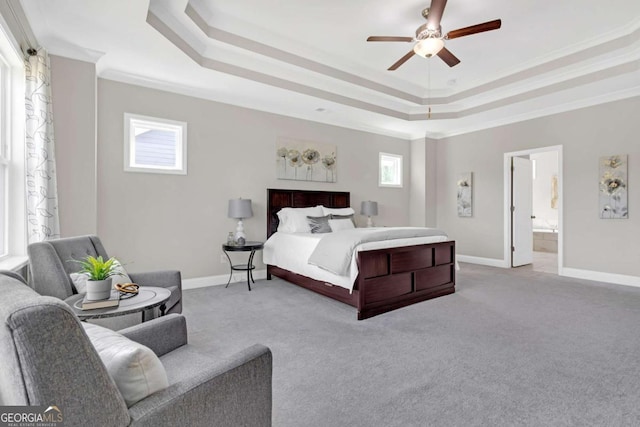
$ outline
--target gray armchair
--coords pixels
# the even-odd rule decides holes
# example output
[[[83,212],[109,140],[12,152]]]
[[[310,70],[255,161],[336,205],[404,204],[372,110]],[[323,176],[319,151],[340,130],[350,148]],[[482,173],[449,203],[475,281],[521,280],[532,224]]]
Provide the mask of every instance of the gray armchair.
[[[78,293],[71,280],[70,274],[78,271],[78,265],[68,260],[84,258],[89,255],[96,257],[101,255],[104,259],[109,257],[100,240],[97,236],[80,236],[29,244],[28,251],[31,279],[31,285],[40,295],[51,296],[64,300]],[[142,286],[154,286],[166,288],[171,291],[171,296],[166,305],[166,313],[182,313],[182,291],[181,276],[179,271],[170,270],[145,273],[128,273],[132,280]]]
[[[169,387],[153,394],[127,408],[125,402],[76,316],[70,310],[67,305],[58,299],[39,295],[31,289],[15,274],[0,272],[0,357],[0,405],[57,406],[63,412],[65,426],[107,425],[112,426],[174,426],[178,425],[199,426],[270,426],[272,406],[272,357],[269,349],[260,345],[255,345],[229,358],[217,361],[187,345],[186,321],[181,315],[173,314],[120,331],[123,335],[152,349],[159,357],[167,372]]]

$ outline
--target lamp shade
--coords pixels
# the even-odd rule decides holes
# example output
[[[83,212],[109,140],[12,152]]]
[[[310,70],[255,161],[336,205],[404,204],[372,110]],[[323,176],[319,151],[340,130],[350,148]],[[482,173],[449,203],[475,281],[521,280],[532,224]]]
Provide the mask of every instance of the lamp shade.
[[[441,38],[429,37],[418,42],[414,47],[414,52],[419,55],[427,58],[431,57],[439,52],[444,46],[444,42]]]
[[[251,201],[251,199],[240,199],[233,199],[229,200],[228,209],[228,217],[238,219],[249,218],[253,216]]]
[[[378,215],[378,205],[376,201],[364,201],[362,202],[361,203],[361,214],[363,215],[370,216],[374,216]]]

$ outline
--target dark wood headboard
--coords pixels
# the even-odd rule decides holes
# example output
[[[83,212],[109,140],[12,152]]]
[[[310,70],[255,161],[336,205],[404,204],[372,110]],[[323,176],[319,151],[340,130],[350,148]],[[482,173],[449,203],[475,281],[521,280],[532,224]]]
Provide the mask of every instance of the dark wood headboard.
[[[267,238],[277,231],[279,220],[277,216],[277,212],[284,207],[292,207],[296,208],[313,207],[319,205],[334,208],[339,208],[350,207],[350,192],[324,191],[295,190],[273,189],[267,189]]]

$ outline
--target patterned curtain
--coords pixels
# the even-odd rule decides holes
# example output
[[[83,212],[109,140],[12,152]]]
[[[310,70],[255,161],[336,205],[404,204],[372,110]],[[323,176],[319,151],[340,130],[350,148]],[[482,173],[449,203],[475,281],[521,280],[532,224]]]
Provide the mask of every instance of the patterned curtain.
[[[26,167],[28,234],[28,243],[60,238],[59,225],[57,189],[55,166],[53,121],[51,96],[49,56],[44,49],[39,49],[36,55],[32,55],[25,61],[26,75],[25,99],[26,105]]]

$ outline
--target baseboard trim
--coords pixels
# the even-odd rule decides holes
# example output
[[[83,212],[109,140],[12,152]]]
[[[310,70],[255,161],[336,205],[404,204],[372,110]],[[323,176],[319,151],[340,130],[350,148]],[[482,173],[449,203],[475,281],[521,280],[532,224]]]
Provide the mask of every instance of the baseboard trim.
[[[182,280],[182,289],[185,290],[213,286],[226,285],[229,278],[229,274],[225,274],[223,275],[209,276],[186,279]],[[231,283],[244,282],[246,283],[246,273],[242,272],[235,272],[231,280]],[[254,280],[266,279],[266,269],[252,271]]]
[[[636,287],[640,287],[640,277],[636,276],[625,275],[580,269],[570,268],[561,268],[560,275],[575,278],[596,281],[611,283]]]
[[[500,259],[487,258],[456,254],[456,260],[460,262],[464,262],[469,263],[489,266],[501,268],[510,268],[506,264],[504,260]]]

